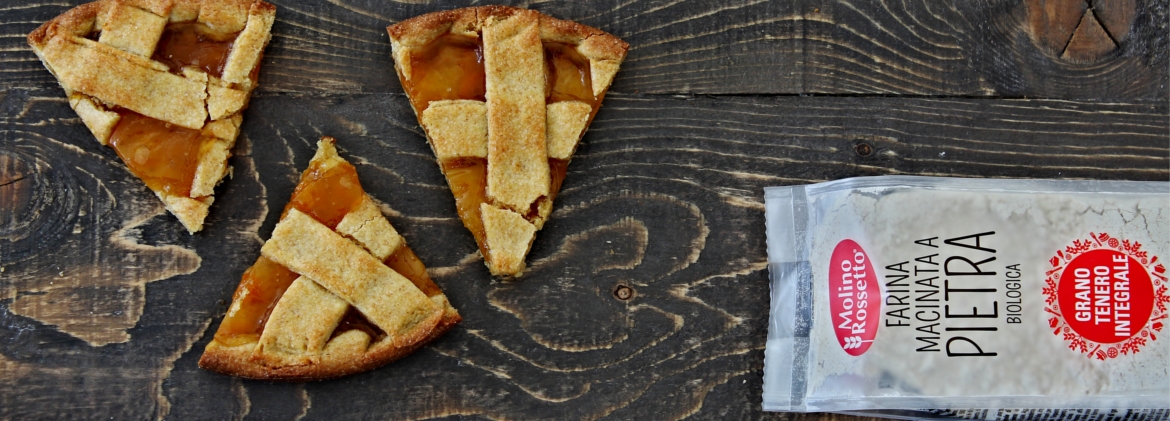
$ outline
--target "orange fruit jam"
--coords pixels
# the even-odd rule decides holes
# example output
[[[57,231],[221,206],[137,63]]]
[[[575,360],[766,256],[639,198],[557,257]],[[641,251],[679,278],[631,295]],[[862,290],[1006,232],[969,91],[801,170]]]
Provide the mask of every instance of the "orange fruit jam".
[[[455,199],[459,217],[474,236],[482,254],[487,259],[489,251],[486,247],[486,237],[480,213],[480,205],[486,202],[487,159],[481,158],[456,158],[447,160],[441,164]]]
[[[273,261],[261,256],[252,267],[246,270],[233,296],[233,302],[238,303],[229,309],[215,336],[216,340],[230,346],[257,340],[273,307],[285,291],[299,275]]]
[[[324,170],[317,165],[311,165],[302,175],[301,181],[295,190],[286,210],[293,207],[309,215],[330,228],[335,228],[350,211],[360,204],[364,194],[355,169],[351,164],[344,162]]]
[[[242,344],[258,340],[269,315],[287,288],[299,275],[262,255],[254,265],[245,272],[233,298],[237,302],[225,317],[215,337],[220,342],[230,346]],[[304,171],[285,212],[294,207],[334,230],[346,215],[359,205],[364,196],[355,167],[345,161],[327,168],[314,163]],[[403,243],[383,263],[408,279],[429,297],[440,294],[440,290],[429,277],[424,266],[410,248]],[[365,318],[361,313],[351,306],[333,333],[333,337],[349,330],[363,330],[375,341],[385,336],[384,332]],[[480,168],[486,168],[486,160]]]
[[[549,191],[550,195],[549,200],[554,200],[562,185],[567,173],[568,160],[554,159],[550,158],[548,162],[550,169],[550,187]]]
[[[409,247],[404,244],[398,247],[383,263],[390,268],[407,278],[428,297],[432,297],[441,293],[441,291],[428,275],[423,264]]]
[[[153,189],[177,196],[189,197],[203,143],[211,140],[201,136],[199,131],[178,126],[128,111],[122,111],[120,120],[112,132],[109,143],[131,171]]]
[[[480,212],[480,205],[487,202],[486,192],[487,166],[487,160],[482,158],[461,157],[447,160],[441,163],[443,169],[455,199],[458,214],[467,229],[471,231],[482,253],[486,260],[490,252],[490,248],[486,241],[486,237]],[[560,188],[567,173],[568,160],[549,159],[550,173],[550,197],[542,198],[533,204],[533,208],[525,218],[530,219],[537,217],[536,210],[540,200],[553,200]]]
[[[152,59],[165,64],[174,72],[178,73],[183,67],[196,67],[212,76],[221,77],[226,62],[237,34],[232,36],[227,40],[215,40],[199,29],[203,24],[198,23],[170,24],[166,29],[158,42]]]
[[[375,342],[386,336],[385,332],[372,323],[359,311],[355,307],[350,306],[331,335],[330,339],[350,330],[361,330],[371,337],[371,342]]]
[[[479,39],[453,34],[446,34],[435,39],[418,52],[411,54],[410,61],[412,78],[405,86],[416,110],[420,113],[428,107],[431,101],[462,99],[485,101],[486,79],[483,60],[483,49]]]
[[[216,340],[229,345],[238,344],[257,340],[272,309],[298,274],[265,257],[261,256],[253,266],[246,271],[232,300],[241,302],[229,312],[216,335]],[[317,165],[310,166],[304,173],[285,212],[294,207],[333,229],[344,216],[357,206],[364,194],[357,177],[356,169],[348,163],[341,163],[326,170]]]
[[[544,43],[546,63],[547,87],[546,91],[547,95],[546,102],[551,103],[562,101],[580,101],[590,104],[596,111],[597,101],[592,91],[590,67],[588,60],[581,56],[573,46],[561,43]]]

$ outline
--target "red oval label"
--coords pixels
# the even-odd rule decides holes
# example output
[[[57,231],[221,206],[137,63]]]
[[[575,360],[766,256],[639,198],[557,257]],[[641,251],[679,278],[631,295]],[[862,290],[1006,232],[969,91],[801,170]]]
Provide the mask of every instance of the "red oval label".
[[[832,253],[829,271],[829,300],[833,329],[843,350],[850,355],[858,356],[867,351],[876,335],[881,312],[881,302],[880,283],[865,251],[854,240],[846,239],[839,242]]]

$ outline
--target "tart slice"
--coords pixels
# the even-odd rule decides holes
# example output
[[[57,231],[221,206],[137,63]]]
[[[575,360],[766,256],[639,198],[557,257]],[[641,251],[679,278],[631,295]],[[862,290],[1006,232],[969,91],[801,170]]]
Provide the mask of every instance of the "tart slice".
[[[230,375],[255,379],[312,380],[337,377],[371,369],[406,355],[450,329],[462,318],[431,279],[420,261],[362,189],[354,167],[337,155],[334,138],[324,137],[318,144],[318,149],[256,263],[245,272],[222,323],[199,361],[200,367]]]
[[[437,12],[420,16],[387,27],[397,73],[453,193],[460,218],[473,235],[493,276],[519,276],[535,235],[548,218],[576,147],[596,112],[628,49],[628,44],[603,31],[573,22],[556,19],[530,10],[501,6],[485,6]]]
[[[228,173],[227,160],[242,123],[242,114],[256,85],[262,52],[269,40],[276,7],[260,0],[103,0],[76,7],[45,23],[28,35],[28,43],[63,88],[71,106],[101,144],[112,146],[131,172],[146,183],[191,233],[201,230],[213,198],[213,189]]]

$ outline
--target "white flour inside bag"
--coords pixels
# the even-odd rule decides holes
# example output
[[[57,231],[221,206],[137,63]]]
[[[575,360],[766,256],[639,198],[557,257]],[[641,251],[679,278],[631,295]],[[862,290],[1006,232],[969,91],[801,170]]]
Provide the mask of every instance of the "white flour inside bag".
[[[916,177],[870,177],[806,186],[767,189],[766,195],[773,303],[765,366],[764,409],[796,411],[844,411],[880,409],[1005,408],[1085,408],[1110,409],[1170,407],[1170,340],[1164,337],[1169,300],[1164,259],[1170,257],[1170,183],[1144,183],[1025,180],[971,180]]]

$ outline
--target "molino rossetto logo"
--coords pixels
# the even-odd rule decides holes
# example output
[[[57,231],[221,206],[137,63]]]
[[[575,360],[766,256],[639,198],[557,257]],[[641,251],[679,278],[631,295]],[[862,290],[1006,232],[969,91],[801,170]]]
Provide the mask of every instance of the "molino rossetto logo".
[[[1090,233],[1090,238],[1076,240],[1049,260],[1052,267],[1047,273],[1046,285],[1043,291],[1046,297],[1045,311],[1049,314],[1049,324],[1055,334],[1067,342],[1070,349],[1104,360],[1139,352],[1148,342],[1157,340],[1167,317],[1167,305],[1170,301],[1164,264],[1144,250],[1140,243],[1113,237],[1106,233]]]
[[[852,240],[846,239],[839,242],[832,253],[829,270],[829,304],[834,331],[843,350],[850,355],[859,356],[868,350],[877,332],[881,311],[881,284],[876,271],[862,247]]]

